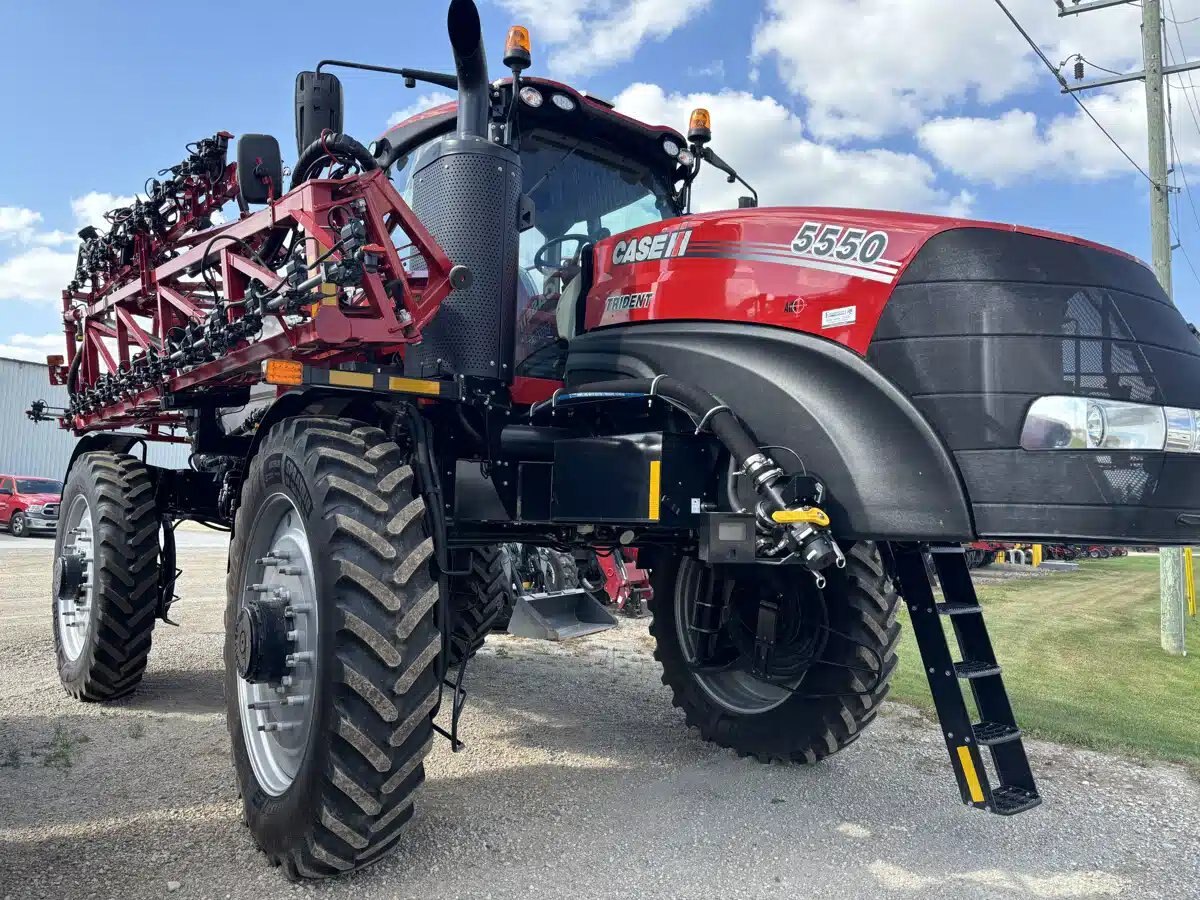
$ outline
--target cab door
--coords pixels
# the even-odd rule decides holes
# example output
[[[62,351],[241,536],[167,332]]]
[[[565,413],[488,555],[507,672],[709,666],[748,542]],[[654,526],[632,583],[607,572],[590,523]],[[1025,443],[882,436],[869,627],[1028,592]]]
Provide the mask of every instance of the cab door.
[[[12,478],[8,477],[0,478],[0,523],[7,523],[11,516],[11,510],[14,498],[14,483]]]

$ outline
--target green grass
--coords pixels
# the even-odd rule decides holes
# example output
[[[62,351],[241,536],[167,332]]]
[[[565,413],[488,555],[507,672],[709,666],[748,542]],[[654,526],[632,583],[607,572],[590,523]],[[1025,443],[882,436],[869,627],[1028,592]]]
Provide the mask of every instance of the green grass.
[[[1188,619],[1188,657],[1169,657],[1159,646],[1158,558],[1153,556],[1085,562],[1079,572],[980,585],[978,591],[986,612],[986,620],[1020,726],[1029,735],[1096,749],[1180,762],[1200,770],[1200,619]],[[917,648],[903,612],[905,631],[891,698],[932,712],[932,702]]]

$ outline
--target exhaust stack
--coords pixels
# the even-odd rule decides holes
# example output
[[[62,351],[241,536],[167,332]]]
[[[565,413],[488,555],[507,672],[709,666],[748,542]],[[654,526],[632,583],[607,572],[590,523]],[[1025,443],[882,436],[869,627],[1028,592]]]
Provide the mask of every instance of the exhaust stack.
[[[472,136],[486,138],[488,134],[489,93],[487,60],[480,19],[474,0],[452,0],[448,13],[448,31],[455,59],[458,82],[458,135],[465,137]]]
[[[458,131],[429,147],[414,163],[412,209],[455,264],[469,271],[424,330],[422,343],[406,352],[406,370],[416,378],[450,374],[509,381],[513,380],[519,244],[518,213],[523,182],[520,155],[489,140],[491,102],[484,45],[478,12],[474,0],[451,0],[447,21],[458,77]]]

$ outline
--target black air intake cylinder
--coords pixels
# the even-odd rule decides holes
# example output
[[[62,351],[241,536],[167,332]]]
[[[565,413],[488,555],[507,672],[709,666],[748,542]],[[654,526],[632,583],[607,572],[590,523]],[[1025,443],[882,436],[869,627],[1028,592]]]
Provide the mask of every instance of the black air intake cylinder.
[[[453,0],[447,20],[459,78],[459,132],[430,147],[415,163],[413,209],[455,265],[470,270],[469,286],[452,291],[424,332],[424,342],[407,355],[409,374],[433,376],[439,367],[453,374],[511,380],[513,373],[514,329],[518,275],[518,215],[522,185],[522,169],[519,155],[488,140],[489,86],[480,22],[473,0]]]

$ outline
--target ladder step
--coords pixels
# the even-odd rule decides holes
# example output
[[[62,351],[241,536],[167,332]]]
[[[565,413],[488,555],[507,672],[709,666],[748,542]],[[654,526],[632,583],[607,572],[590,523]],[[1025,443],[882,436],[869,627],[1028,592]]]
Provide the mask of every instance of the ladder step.
[[[937,604],[937,609],[940,614],[947,616],[972,615],[982,615],[982,605],[970,603],[963,603],[947,602],[945,603]]]
[[[992,810],[995,814],[1008,816],[1017,814],[1040,805],[1042,801],[1041,797],[1034,791],[1021,787],[1009,785],[1003,785],[992,790]]]
[[[1018,726],[986,721],[972,725],[973,729],[978,744],[984,746],[993,746],[1019,739],[1022,735]]]
[[[959,678],[969,680],[999,675],[1003,669],[997,664],[978,661],[965,660],[954,664],[954,670]]]

